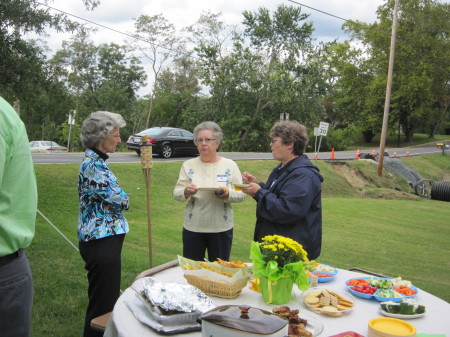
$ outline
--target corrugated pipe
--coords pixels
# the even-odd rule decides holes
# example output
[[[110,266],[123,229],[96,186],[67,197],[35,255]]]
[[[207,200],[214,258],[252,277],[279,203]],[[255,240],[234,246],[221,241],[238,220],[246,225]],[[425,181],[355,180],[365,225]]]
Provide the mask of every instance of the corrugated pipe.
[[[431,196],[430,194],[431,199],[435,200],[446,201],[450,201],[450,181],[443,181],[439,182],[432,182],[431,189]]]

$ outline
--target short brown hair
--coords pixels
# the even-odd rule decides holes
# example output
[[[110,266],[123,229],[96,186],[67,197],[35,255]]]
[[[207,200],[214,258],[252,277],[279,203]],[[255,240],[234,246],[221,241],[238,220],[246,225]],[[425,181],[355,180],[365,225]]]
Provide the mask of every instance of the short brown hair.
[[[284,121],[276,123],[271,129],[270,132],[270,137],[280,137],[283,144],[293,143],[293,153],[296,155],[302,155],[306,150],[309,139],[307,132],[307,128],[303,125],[295,121]]]

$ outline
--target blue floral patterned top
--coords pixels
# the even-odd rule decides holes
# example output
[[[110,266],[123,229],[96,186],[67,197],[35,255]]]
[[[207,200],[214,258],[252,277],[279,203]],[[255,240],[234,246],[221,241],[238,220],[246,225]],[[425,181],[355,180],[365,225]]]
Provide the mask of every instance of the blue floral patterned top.
[[[93,150],[89,149],[85,151],[85,156],[80,166],[78,181],[79,207],[78,228],[78,237],[79,241],[89,241],[119,234],[126,234],[130,229],[122,211],[128,209],[129,196],[119,187],[116,178],[110,169],[105,160],[108,157],[103,153],[104,158]]]

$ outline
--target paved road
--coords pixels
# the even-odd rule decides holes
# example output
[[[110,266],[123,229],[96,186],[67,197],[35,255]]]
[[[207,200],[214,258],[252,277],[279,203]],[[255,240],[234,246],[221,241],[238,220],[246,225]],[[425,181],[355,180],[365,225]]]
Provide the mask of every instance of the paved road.
[[[50,154],[42,153],[36,153],[32,154],[34,164],[56,164],[81,163],[84,153],[79,152],[77,153],[54,153]],[[442,150],[432,146],[427,147],[394,148],[386,150],[390,157],[398,156],[396,157],[414,156],[435,153],[442,153]],[[273,160],[272,153],[240,152],[225,152],[219,154],[225,157],[234,160]],[[140,157],[134,152],[118,152],[110,155],[109,163],[140,163]],[[339,160],[348,160],[355,159],[357,151],[336,151],[334,154],[334,159]],[[332,155],[329,151],[317,154],[317,159],[314,153],[307,154],[310,159],[325,160],[330,160]],[[177,157],[169,159],[162,159],[155,155],[152,159],[156,162],[161,161],[165,162],[170,161],[186,161],[189,157]],[[365,149],[359,153],[365,154],[378,153],[379,147],[372,149]],[[446,151],[446,155],[450,155],[450,151]]]

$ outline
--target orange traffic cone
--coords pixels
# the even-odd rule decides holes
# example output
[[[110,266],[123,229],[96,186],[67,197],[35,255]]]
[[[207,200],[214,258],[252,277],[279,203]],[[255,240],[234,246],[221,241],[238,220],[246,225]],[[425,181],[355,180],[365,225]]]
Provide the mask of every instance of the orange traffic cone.
[[[335,159],[334,151],[334,147],[333,146],[331,154],[330,159]]]
[[[313,159],[317,160],[318,159],[317,154],[317,152],[316,152],[313,158]]]
[[[409,151],[407,151],[406,154],[407,157],[411,156],[410,155]]]
[[[372,152],[371,156],[372,154],[372,157],[375,157],[375,151],[373,148]]]
[[[393,157],[397,157],[396,151],[395,153],[394,151]]]
[[[359,148],[358,148],[355,158],[358,159],[360,159],[360,152]]]

